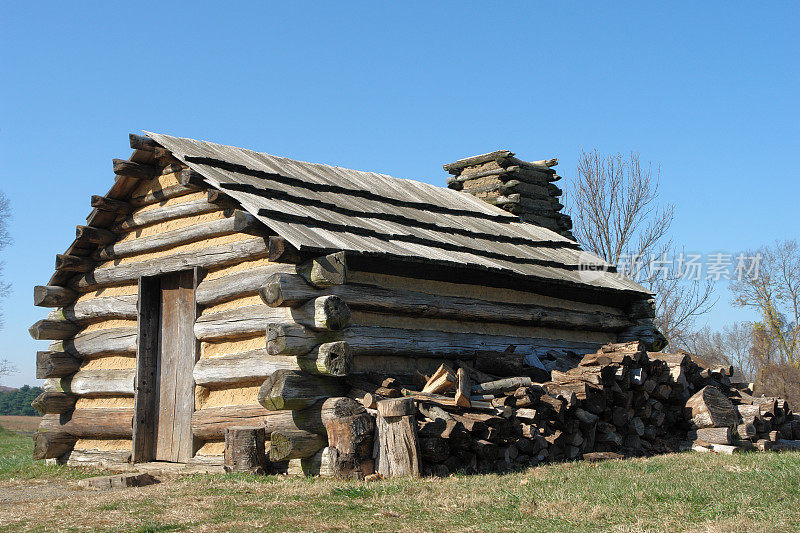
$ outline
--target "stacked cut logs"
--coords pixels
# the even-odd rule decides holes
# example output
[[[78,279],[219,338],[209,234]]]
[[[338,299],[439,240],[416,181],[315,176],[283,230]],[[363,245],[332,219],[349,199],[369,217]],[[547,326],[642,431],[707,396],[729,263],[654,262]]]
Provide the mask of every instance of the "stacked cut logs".
[[[484,201],[517,215],[524,221],[545,227],[572,239],[572,223],[569,216],[560,212],[563,206],[559,201],[562,190],[552,183],[560,178],[551,167],[557,166],[558,159],[528,162],[517,159],[512,152],[504,150],[464,159],[444,166],[445,170],[452,174],[448,179],[448,188],[467,192]]]
[[[730,386],[731,367],[709,369],[697,365],[687,353],[647,352],[641,342],[611,344],[583,357],[577,366],[564,372],[553,370],[550,381],[537,383],[527,376],[493,376],[459,361],[458,367],[443,365],[432,376],[419,376],[413,391],[391,378],[349,379],[349,396],[358,400],[369,410],[382,400],[404,396],[413,398],[417,406],[417,432],[422,473],[442,476],[458,471],[475,472],[499,471],[546,462],[584,458],[634,456],[685,449],[687,439],[710,439],[707,445],[719,452],[727,451],[722,446],[734,445],[739,449],[760,449],[779,448],[796,448],[798,422],[783,399],[755,398]],[[718,407],[726,401],[730,406],[728,410]],[[728,439],[721,445],[719,434]]]
[[[728,366],[701,370],[701,379],[705,386],[687,401],[685,413],[692,429],[689,433],[692,449],[702,452],[712,451],[729,454],[741,451],[761,451],[800,448],[800,416],[793,414],[785,399],[753,396],[750,387],[731,383],[733,368]]]

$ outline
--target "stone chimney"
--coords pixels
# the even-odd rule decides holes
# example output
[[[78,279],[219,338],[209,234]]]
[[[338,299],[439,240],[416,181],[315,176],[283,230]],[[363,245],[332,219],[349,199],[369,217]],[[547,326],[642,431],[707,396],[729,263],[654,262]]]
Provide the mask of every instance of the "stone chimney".
[[[500,150],[490,153],[466,158],[443,166],[444,170],[451,174],[447,182],[449,188],[467,192],[489,203],[519,216],[521,220],[550,229],[562,235],[574,240],[571,230],[572,222],[569,216],[560,212],[563,206],[558,200],[563,191],[552,183],[561,179],[551,167],[557,166],[557,159],[527,162],[515,158],[513,153],[507,150]]]

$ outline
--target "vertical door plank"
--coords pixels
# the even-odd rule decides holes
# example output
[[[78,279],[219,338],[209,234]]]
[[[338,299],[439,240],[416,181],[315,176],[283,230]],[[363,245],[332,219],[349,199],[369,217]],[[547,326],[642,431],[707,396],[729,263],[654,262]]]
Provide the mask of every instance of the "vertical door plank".
[[[194,410],[194,392],[193,369],[196,360],[197,348],[197,342],[193,332],[196,315],[195,294],[195,277],[192,271],[180,272],[176,294],[178,318],[175,325],[176,329],[175,387],[173,446],[177,462],[186,462],[193,456],[193,437],[191,429],[191,417]]]
[[[159,371],[159,392],[155,459],[163,461],[177,461],[177,451],[174,445],[173,438],[175,427],[176,383],[177,376],[176,369],[176,362],[179,358],[178,325],[180,321],[179,289],[180,273],[164,276],[161,281],[161,343]]]
[[[134,410],[135,414],[133,432],[132,461],[137,462],[153,461],[155,455],[155,436],[158,381],[157,362],[159,351],[160,309],[160,280],[156,277],[145,277],[139,279],[138,302],[138,316],[137,321],[138,337]]]

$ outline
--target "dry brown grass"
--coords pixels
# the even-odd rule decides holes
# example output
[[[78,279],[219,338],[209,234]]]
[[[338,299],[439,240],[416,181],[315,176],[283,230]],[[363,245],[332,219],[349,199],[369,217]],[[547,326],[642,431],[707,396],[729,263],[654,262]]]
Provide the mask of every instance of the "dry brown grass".
[[[8,531],[43,530],[154,531],[248,531],[256,529],[270,531],[614,531],[618,532],[669,531],[711,532],[724,531],[792,531],[800,529],[800,453],[727,456],[678,454],[642,459],[596,463],[573,463],[545,466],[511,474],[404,480],[387,480],[370,483],[271,476],[201,475],[169,480],[149,487],[102,492],[79,490],[75,481],[0,481],[0,529]]]

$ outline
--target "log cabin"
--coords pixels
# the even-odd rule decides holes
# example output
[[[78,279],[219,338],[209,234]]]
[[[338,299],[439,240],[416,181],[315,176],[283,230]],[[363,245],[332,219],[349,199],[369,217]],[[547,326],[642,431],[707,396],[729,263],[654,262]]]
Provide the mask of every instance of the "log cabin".
[[[522,161],[505,149],[448,163],[448,188],[380,174],[304,162],[228,146],[149,132],[130,136],[131,157],[113,160],[114,183],[104,196],[91,196],[91,212],[64,253],[56,256],[55,272],[48,283],[34,288],[34,304],[54,310],[29,329],[35,339],[52,341],[37,357],[37,378],[45,379],[45,392],[33,403],[45,414],[36,437],[34,456],[76,464],[162,461],[222,465],[226,428],[244,425],[264,427],[267,441],[284,443],[287,458],[311,457],[325,445],[325,419],[348,414],[354,407],[335,398],[344,396],[358,376],[390,376],[409,381],[435,371],[442,361],[459,360],[484,368],[510,363],[533,373],[567,369],[605,343],[640,340],[657,351],[665,342],[653,325],[653,295],[600,259],[581,250],[571,236],[569,216],[559,212],[556,160]]]

